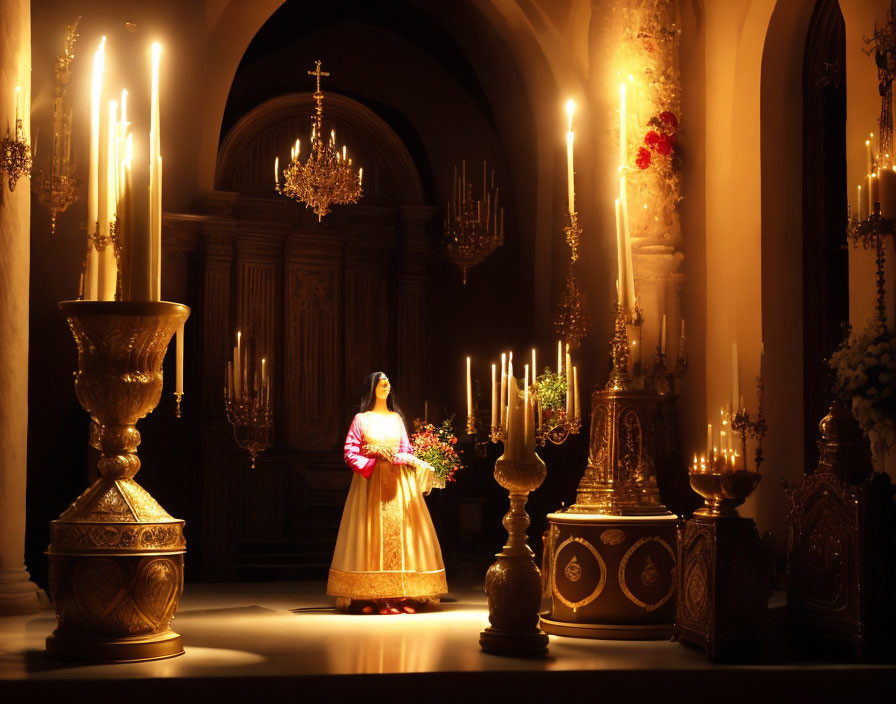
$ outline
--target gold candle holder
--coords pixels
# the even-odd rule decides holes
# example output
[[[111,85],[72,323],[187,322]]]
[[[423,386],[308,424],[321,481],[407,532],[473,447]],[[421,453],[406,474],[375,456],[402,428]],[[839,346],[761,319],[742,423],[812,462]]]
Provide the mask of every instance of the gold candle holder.
[[[487,652],[510,655],[529,655],[546,653],[548,645],[548,636],[538,626],[541,595],[541,574],[534,561],[534,552],[528,547],[526,530],[531,522],[525,508],[529,493],[539,487],[546,476],[546,465],[534,452],[520,460],[505,459],[506,453],[496,461],[494,476],[498,483],[509,492],[510,508],[502,522],[508,533],[508,540],[487,573],[485,583],[488,600],[490,626],[480,634],[480,647]]]
[[[57,628],[47,639],[47,652],[56,657],[119,662],[158,659],[183,654],[182,638],[169,627],[183,589],[184,521],[172,518],[133,478],[142,465],[136,451],[141,436],[134,425],[157,406],[163,386],[162,362],[172,335],[190,314],[187,306],[168,302],[116,302],[68,301],[60,303],[78,348],[78,370],[74,377],[77,399],[92,418],[91,444],[102,453],[98,465],[101,476],[51,526],[51,540],[48,548],[50,589],[57,615]]]
[[[249,339],[242,341],[242,334],[238,331],[237,336],[238,343],[234,355],[234,359],[225,365],[224,401],[226,417],[233,427],[234,439],[238,446],[249,453],[251,468],[255,469],[257,456],[273,445],[273,415],[271,389],[270,367],[265,371],[266,357],[261,357],[261,365],[257,366],[257,358],[261,355],[253,354],[254,347]],[[250,367],[257,367],[251,373]]]
[[[227,418],[233,427],[234,439],[238,446],[248,452],[250,456],[251,469],[255,469],[257,456],[269,448],[273,442],[273,417],[272,406],[269,399],[263,401],[257,393],[243,393],[236,397],[225,396],[225,410]]]
[[[30,177],[32,166],[32,155],[31,148],[24,134],[22,118],[16,119],[14,135],[7,134],[5,138],[0,141],[0,170],[6,172],[9,191],[13,193],[18,180],[23,177]]]

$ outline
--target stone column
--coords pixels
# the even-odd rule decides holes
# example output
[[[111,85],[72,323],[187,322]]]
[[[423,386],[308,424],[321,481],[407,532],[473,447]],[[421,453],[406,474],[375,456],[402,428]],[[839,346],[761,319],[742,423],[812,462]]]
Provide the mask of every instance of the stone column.
[[[30,183],[23,177],[12,194],[7,187],[7,180],[4,175],[0,180],[0,333],[0,474],[0,615],[37,611],[47,597],[30,579],[24,563],[27,452],[30,234]],[[15,88],[20,85],[25,134],[30,134],[29,116],[31,41],[29,0],[1,0],[0,5],[0,27],[4,28],[0,48],[0,130],[4,134],[15,119]]]

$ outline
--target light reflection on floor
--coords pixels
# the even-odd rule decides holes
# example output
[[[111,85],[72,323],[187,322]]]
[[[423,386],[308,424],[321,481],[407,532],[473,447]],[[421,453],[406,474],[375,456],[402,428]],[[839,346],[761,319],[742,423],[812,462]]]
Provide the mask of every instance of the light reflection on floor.
[[[456,591],[440,612],[389,616],[344,615],[326,609],[329,604],[321,583],[269,583],[257,584],[187,585],[173,628],[184,637],[186,655],[156,662],[113,665],[61,663],[43,657],[44,639],[56,625],[51,612],[0,619],[0,679],[75,680],[161,677],[159,678],[256,677],[349,674],[454,672],[466,671],[681,670],[703,670],[710,667],[699,652],[671,642],[620,642],[551,637],[549,657],[537,660],[520,660],[483,654],[478,647],[479,632],[488,625],[485,595],[474,589]]]

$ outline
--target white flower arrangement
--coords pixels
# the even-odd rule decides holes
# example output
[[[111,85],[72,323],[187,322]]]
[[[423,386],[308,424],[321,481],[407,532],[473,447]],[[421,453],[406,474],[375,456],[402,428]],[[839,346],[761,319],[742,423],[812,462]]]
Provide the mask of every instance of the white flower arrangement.
[[[838,390],[852,401],[852,412],[863,431],[870,441],[875,462],[881,461],[896,437],[896,338],[883,321],[875,319],[870,321],[864,330],[857,336],[848,337],[833,354],[828,363],[835,374]]]

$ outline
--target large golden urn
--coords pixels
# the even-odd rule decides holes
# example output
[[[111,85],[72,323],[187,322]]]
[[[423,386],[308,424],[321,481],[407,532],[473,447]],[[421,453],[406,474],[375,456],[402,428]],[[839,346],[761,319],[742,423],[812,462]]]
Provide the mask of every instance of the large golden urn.
[[[75,374],[76,397],[92,418],[90,442],[101,454],[98,466],[101,476],[52,524],[49,549],[49,583],[59,625],[47,639],[47,650],[52,656],[107,661],[133,661],[170,657],[184,653],[180,636],[169,628],[183,589],[184,521],[172,518],[133,478],[141,466],[136,450],[141,438],[134,424],[157,406],[162,390],[162,362],[172,335],[190,314],[187,306],[168,302],[116,302],[68,301],[58,304],[66,317],[78,348],[78,370]]]

